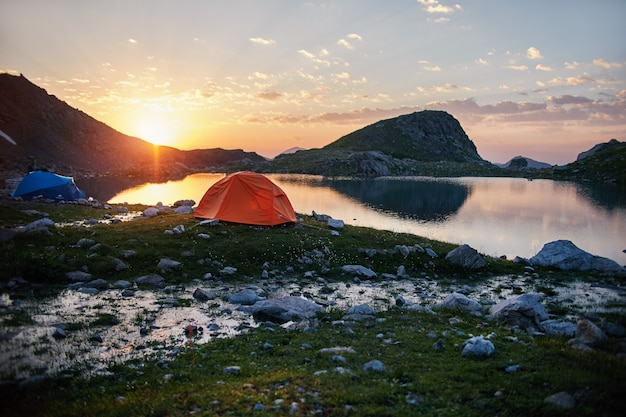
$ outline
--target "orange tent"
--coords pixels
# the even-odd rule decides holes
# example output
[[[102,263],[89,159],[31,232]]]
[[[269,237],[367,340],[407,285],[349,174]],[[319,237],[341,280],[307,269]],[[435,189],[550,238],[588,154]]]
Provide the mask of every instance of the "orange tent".
[[[268,178],[260,174],[245,171],[227,175],[209,188],[201,199],[195,212],[195,217],[207,219],[217,218],[221,221],[257,225],[266,225],[270,226],[297,221],[294,210],[286,194]]]

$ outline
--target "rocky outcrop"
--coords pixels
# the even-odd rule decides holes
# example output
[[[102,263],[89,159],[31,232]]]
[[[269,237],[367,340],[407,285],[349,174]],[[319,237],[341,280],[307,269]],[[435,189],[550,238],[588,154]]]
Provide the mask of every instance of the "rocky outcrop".
[[[529,260],[532,265],[537,265],[547,267],[553,267],[564,270],[572,270],[589,271],[594,270],[610,274],[615,274],[621,276],[626,275],[626,269],[610,259],[594,255],[580,249],[572,242],[568,240],[559,240],[545,244],[541,251],[534,256]]]
[[[452,263],[452,264],[466,269],[470,269],[474,270],[483,268],[487,266],[487,260],[473,248],[466,244],[464,244],[454,249],[447,254],[445,259]]]
[[[577,157],[577,161],[580,161],[591,156],[592,156],[598,152],[608,149],[612,148],[620,144],[619,140],[613,139],[609,141],[604,143],[597,144],[590,149],[584,152],[580,153]]]

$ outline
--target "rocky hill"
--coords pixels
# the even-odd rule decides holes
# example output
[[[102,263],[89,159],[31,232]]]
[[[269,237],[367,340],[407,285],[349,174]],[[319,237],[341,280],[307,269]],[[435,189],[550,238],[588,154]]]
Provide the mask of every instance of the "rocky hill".
[[[275,158],[270,169],[276,172],[298,172],[333,176],[344,175],[369,177],[391,175],[493,175],[499,169],[481,158],[477,152],[475,145],[468,137],[457,120],[448,113],[441,111],[421,111],[377,122],[349,134],[320,149],[302,150],[294,154],[280,155]]]
[[[0,77],[0,130],[10,137],[15,144],[4,138],[0,138],[0,170],[6,173],[24,174],[35,159],[38,168],[48,169],[62,174],[80,176],[112,174],[120,174],[155,179],[171,178],[195,171],[221,171],[249,166],[265,160],[260,155],[240,150],[208,149],[204,150],[182,151],[171,147],[155,146],[141,139],[123,134],[53,96],[23,77],[2,73]],[[158,164],[155,164],[155,155],[158,155]]]
[[[543,162],[540,162],[527,157],[521,156],[516,156],[507,162],[502,164],[495,164],[501,168],[518,169],[542,169],[549,168],[553,165]]]
[[[626,142],[622,142],[612,139],[607,143],[603,143],[596,145],[589,150],[579,154],[576,161],[567,165],[553,168],[551,178],[562,180],[564,179],[576,181],[598,182],[622,184],[626,184]]]

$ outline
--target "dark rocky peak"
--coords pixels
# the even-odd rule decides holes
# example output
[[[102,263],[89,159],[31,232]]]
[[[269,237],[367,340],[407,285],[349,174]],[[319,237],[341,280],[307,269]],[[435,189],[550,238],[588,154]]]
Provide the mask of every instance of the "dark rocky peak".
[[[426,110],[380,121],[349,134],[328,145],[323,149],[340,149],[354,151],[379,151],[396,158],[402,159],[406,158],[421,161],[483,162],[483,160],[478,154],[475,146],[464,131],[459,122],[447,112],[441,111]]]
[[[598,152],[618,146],[622,143],[616,139],[612,139],[605,143],[597,144],[587,151],[580,153],[577,157],[577,161],[590,157]]]

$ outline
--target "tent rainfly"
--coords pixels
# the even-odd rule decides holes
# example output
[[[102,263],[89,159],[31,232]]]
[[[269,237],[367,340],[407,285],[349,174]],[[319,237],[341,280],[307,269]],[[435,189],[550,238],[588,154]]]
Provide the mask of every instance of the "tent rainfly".
[[[41,196],[43,198],[69,201],[85,198],[86,194],[77,187],[72,177],[61,176],[47,171],[33,171],[23,178],[11,195],[14,198],[20,197],[26,200]]]
[[[257,173],[244,171],[227,175],[209,188],[200,201],[194,214],[196,218],[211,219],[215,218],[221,221],[254,225],[262,225],[273,226],[297,221],[295,212],[287,196],[283,190],[266,177]]]

